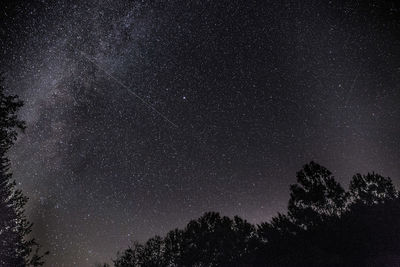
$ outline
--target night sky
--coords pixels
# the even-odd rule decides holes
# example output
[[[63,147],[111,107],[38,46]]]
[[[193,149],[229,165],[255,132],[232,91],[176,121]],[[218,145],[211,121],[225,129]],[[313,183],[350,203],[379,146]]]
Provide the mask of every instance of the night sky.
[[[134,240],[142,241],[156,234],[163,234],[211,210],[227,215],[239,215],[253,223],[268,220],[279,211],[285,210],[289,196],[289,184],[294,183],[296,171],[305,163],[314,160],[330,169],[346,187],[353,173],[375,171],[392,178],[396,185],[400,184],[400,16],[399,7],[388,1],[201,1],[56,0],[3,1],[0,7],[0,68],[6,78],[5,84],[11,93],[16,93],[26,102],[20,114],[27,123],[26,134],[21,134],[10,155],[15,180],[30,199],[27,209],[30,220],[34,222],[34,235],[45,248],[51,250],[46,266],[92,266],[96,262],[108,261]]]

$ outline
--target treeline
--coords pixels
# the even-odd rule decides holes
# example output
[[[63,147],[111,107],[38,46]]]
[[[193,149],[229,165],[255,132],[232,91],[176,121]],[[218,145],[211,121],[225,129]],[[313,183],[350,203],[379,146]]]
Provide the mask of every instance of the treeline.
[[[208,212],[198,219],[190,221],[185,228],[172,230],[163,237],[155,236],[143,244],[135,243],[117,256],[113,263],[115,267],[146,266],[268,266],[400,266],[400,198],[390,178],[374,173],[354,175],[347,191],[336,181],[329,170],[314,162],[309,162],[297,174],[297,183],[291,186],[287,212],[276,216],[269,221],[258,225],[253,225],[238,217],[229,218],[214,212]]]

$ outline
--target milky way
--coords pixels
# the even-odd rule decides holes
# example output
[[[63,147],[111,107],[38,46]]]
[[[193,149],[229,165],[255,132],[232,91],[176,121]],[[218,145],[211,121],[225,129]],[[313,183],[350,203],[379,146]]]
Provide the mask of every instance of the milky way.
[[[47,266],[92,266],[96,262],[108,261],[133,240],[141,241],[155,234],[163,234],[210,210],[219,211],[226,215],[240,215],[254,223],[266,220],[286,207],[289,184],[295,182],[295,173],[305,163],[314,160],[328,167],[346,185],[351,175],[357,172],[377,171],[399,183],[400,169],[399,8],[388,0],[372,3],[303,1],[150,1],[63,1],[11,1],[1,7],[1,70],[5,72],[7,88],[26,102],[20,116],[28,123],[26,133],[21,134],[11,154],[14,177],[30,200],[27,210],[34,225],[34,235],[51,253]]]

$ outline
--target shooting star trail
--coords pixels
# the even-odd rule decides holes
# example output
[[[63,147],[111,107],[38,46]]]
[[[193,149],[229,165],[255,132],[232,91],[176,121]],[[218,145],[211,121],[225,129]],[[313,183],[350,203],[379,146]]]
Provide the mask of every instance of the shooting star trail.
[[[346,98],[345,106],[347,106],[349,101],[351,97],[351,95],[353,91],[355,84],[359,76],[361,67],[361,65],[358,69],[352,84],[349,91],[347,95],[347,100]]]
[[[177,128],[179,128],[179,126],[173,122],[167,117],[159,111],[152,105],[145,100],[136,93],[129,87],[122,82],[105,69],[100,66],[96,61],[92,59],[82,51],[71,45],[73,48],[80,52],[80,54],[99,69],[101,70],[108,76],[117,83],[124,88],[130,93],[137,98],[145,105],[149,108],[151,109],[166,121],[173,126]]]

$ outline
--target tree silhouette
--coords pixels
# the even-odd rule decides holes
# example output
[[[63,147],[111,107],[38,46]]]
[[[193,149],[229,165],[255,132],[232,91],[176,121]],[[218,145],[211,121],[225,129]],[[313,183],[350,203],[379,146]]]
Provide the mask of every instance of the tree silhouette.
[[[327,218],[334,216],[339,216],[345,209],[348,198],[348,195],[343,188],[334,178],[329,170],[313,161],[308,164],[304,165],[302,170],[297,173],[297,184],[291,185],[290,190],[291,190],[289,203],[288,207],[289,215],[299,226],[306,228],[314,226]]]
[[[351,198],[353,203],[358,204],[372,205],[395,199],[397,195],[397,192],[389,177],[386,178],[378,174],[374,173],[368,173],[367,175],[363,175],[359,174],[354,175],[350,184],[350,188],[349,189]]]
[[[336,181],[329,170],[314,162],[309,162],[297,174],[297,183],[291,186],[287,213],[279,213],[268,222],[262,223],[256,227],[237,216],[231,219],[214,212],[208,212],[198,219],[190,221],[184,229],[176,229],[168,233],[165,238],[157,237],[151,239],[143,245],[137,243],[123,253],[117,255],[116,266],[284,266],[400,266],[400,199],[391,179],[375,173],[353,175],[348,192]]]
[[[208,212],[198,219],[188,223],[183,233],[184,248],[182,257],[184,266],[196,264],[202,266],[233,266],[239,264],[243,261],[246,261],[246,257],[248,256],[249,248],[253,245],[255,233],[255,227],[236,216],[233,220],[225,216],[221,217],[219,213],[212,212]]]
[[[10,162],[6,155],[9,150],[16,140],[18,134],[17,130],[24,130],[25,126],[24,122],[18,119],[16,113],[23,104],[16,95],[7,95],[4,93],[3,79],[0,80],[0,266],[39,266],[43,264],[43,255],[39,255],[39,246],[34,239],[27,238],[32,228],[32,224],[26,219],[24,207],[28,199],[23,195],[21,190],[16,189],[16,183],[12,179],[12,175],[10,171]]]
[[[259,236],[263,243],[263,254],[262,261],[267,263],[271,266],[367,266],[376,266],[380,265],[389,266],[400,263],[393,255],[400,255],[400,225],[400,202],[397,197],[397,193],[390,179],[374,173],[365,175],[356,174],[350,184],[348,193],[344,190],[327,169],[311,161],[297,175],[298,184],[292,185],[287,214],[279,214],[269,222],[261,224],[258,229]]]
[[[250,266],[251,261],[254,259],[251,254],[257,246],[257,240],[255,227],[239,217],[234,217],[233,220],[225,216],[221,217],[219,213],[212,212],[208,212],[198,219],[190,221],[184,230],[174,230],[169,232],[164,239],[157,236],[149,240],[143,245],[136,243],[121,254],[117,255],[117,259],[114,262],[115,266],[121,267],[130,266]]]
[[[183,265],[184,243],[184,233],[182,230],[176,229],[167,233],[166,237],[164,239],[164,244],[165,248],[164,257],[166,265],[167,266],[181,266]]]

